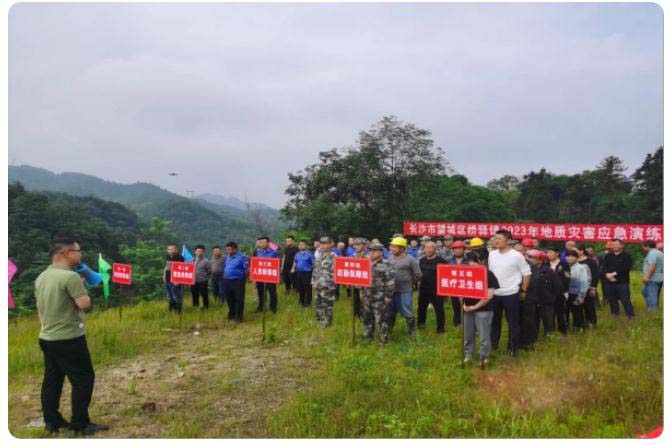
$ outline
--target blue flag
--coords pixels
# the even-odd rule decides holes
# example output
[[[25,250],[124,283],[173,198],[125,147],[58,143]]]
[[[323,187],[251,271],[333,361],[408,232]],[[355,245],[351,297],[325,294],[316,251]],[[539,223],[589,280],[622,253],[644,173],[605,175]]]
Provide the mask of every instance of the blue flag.
[[[195,259],[194,258],[191,252],[190,252],[185,244],[183,244],[182,249],[182,255],[184,258],[185,262],[191,262]]]

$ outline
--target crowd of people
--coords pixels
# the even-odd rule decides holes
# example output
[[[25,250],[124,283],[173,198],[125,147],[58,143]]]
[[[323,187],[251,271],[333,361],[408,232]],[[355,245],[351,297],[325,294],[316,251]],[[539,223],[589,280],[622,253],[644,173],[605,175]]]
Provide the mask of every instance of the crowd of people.
[[[349,238],[346,244],[325,236],[313,242],[287,237],[283,249],[271,243],[267,236],[258,237],[253,256],[281,258],[282,281],[288,295],[296,295],[300,306],[309,307],[314,299],[316,319],[325,326],[332,325],[334,304],[344,288],[348,297],[353,297],[355,314],[363,321],[365,338],[372,339],[377,329],[380,343],[386,343],[398,315],[405,319],[408,334],[413,336],[417,329],[426,328],[428,308],[432,305],[436,318],[436,332],[443,333],[446,329],[445,302],[452,307],[454,327],[464,322],[466,361],[474,359],[475,334],[480,337],[479,366],[486,367],[491,351],[499,348],[504,314],[509,332],[505,349],[513,357],[519,349],[530,350],[541,335],[545,336],[555,331],[564,334],[596,327],[598,307],[607,307],[617,317],[622,309],[629,320],[636,316],[631,301],[629,274],[634,262],[619,239],[608,241],[601,252],[596,252],[593,244],[568,241],[561,245],[554,243],[543,244],[537,239],[513,239],[509,231],[500,229],[491,239],[456,239],[450,235],[436,239],[426,237],[408,240],[397,232],[386,246],[378,239]],[[216,245],[212,247],[211,257],[206,259],[204,245],[195,246],[196,282],[191,288],[194,306],[198,306],[201,297],[205,308],[209,307],[208,284],[211,280],[214,296],[229,307],[228,319],[242,323],[244,311],[245,284],[249,271],[249,258],[238,251],[237,243],[231,242],[226,245],[227,255]],[[482,265],[488,268],[489,297],[485,299],[449,297],[449,302],[437,294],[437,269],[439,264]],[[643,269],[643,295],[648,310],[656,310],[663,281],[662,243],[646,241],[641,245],[646,254]],[[368,288],[334,284],[333,263],[336,256],[371,258],[372,264],[372,286]],[[169,283],[170,262],[184,260],[177,250],[177,245],[169,245],[164,275],[171,310],[181,310],[181,286]],[[263,311],[269,294],[269,311],[277,312],[277,284],[257,283],[255,287],[258,301],[256,311]],[[418,290],[418,310],[414,315],[413,292]]]
[[[488,364],[492,351],[500,347],[503,313],[509,329],[505,350],[513,358],[520,349],[531,350],[541,334],[580,332],[596,327],[598,308],[608,306],[612,315],[619,316],[621,308],[630,321],[635,315],[630,292],[630,276],[633,260],[619,239],[608,241],[603,251],[597,253],[593,245],[572,243],[542,245],[538,239],[514,240],[508,230],[498,230],[491,239],[420,238],[409,240],[396,233],[386,247],[379,239],[348,238],[348,245],[325,236],[312,243],[289,236],[283,251],[266,236],[258,237],[252,256],[281,259],[281,274],[287,295],[296,295],[301,307],[311,307],[313,294],[316,318],[325,328],[333,324],[333,307],[343,287],[353,303],[355,314],[363,321],[363,338],[373,341],[376,330],[380,345],[387,344],[398,314],[404,318],[408,334],[413,337],[417,329],[426,328],[428,307],[433,306],[438,334],[446,331],[445,298],[437,294],[437,270],[440,263],[487,267],[487,298],[448,297],[453,311],[452,324],[463,328],[464,364],[475,359],[477,334],[479,338],[478,364],[483,370]],[[92,422],[88,414],[95,377],[84,333],[84,320],[80,312],[90,310],[91,300],[81,278],[74,270],[81,262],[81,249],[75,239],[55,239],[51,249],[52,264],[36,279],[35,292],[41,327],[39,339],[45,365],[41,399],[46,431],[54,432],[66,427],[76,436],[90,435],[109,428]],[[213,245],[209,259],[204,245],[195,246],[195,282],[190,288],[194,307],[208,308],[210,284],[215,298],[228,306],[228,320],[243,322],[246,283],[249,276],[250,258],[240,252],[235,241],[225,244],[226,255],[220,246]],[[642,293],[648,310],[657,310],[663,282],[663,244],[644,240],[643,286]],[[370,258],[372,274],[370,287],[341,286],[334,283],[334,259],[338,256]],[[185,261],[175,243],[167,246],[166,263],[163,274],[169,311],[180,313],[183,309],[183,285],[171,283],[171,263]],[[256,282],[255,286],[258,302],[255,311],[265,311],[266,295],[270,296],[269,311],[276,314],[278,307],[276,284]],[[58,410],[65,376],[72,383],[72,421],[66,421]],[[418,313],[414,314],[413,293],[418,290]]]

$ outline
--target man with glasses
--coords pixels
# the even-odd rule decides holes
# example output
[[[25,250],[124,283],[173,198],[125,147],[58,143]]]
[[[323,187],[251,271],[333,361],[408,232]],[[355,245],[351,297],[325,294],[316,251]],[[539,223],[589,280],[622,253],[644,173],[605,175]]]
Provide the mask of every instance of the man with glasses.
[[[39,344],[44,356],[44,375],[41,391],[41,400],[45,428],[48,433],[56,433],[62,428],[69,428],[74,436],[92,435],[97,432],[108,430],[108,426],[91,423],[88,411],[94,386],[94,372],[84,332],[84,321],[80,311],[90,311],[91,301],[79,275],[73,269],[81,263],[81,250],[78,243],[73,239],[62,238],[54,240],[50,252],[52,263],[35,281],[35,296],[41,328],[39,335]],[[71,401],[72,405],[72,420],[68,423],[59,411],[60,400],[66,375],[72,387]]]

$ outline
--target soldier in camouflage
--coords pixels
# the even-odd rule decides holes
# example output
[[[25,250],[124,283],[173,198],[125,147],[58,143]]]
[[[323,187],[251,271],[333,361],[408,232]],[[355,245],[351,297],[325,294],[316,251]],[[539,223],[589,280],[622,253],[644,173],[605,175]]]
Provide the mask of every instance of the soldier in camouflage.
[[[333,270],[335,254],[330,249],[331,239],[323,236],[320,240],[320,254],[315,259],[313,267],[312,281],[312,285],[315,292],[315,305],[317,321],[326,327],[332,325],[333,317],[333,307],[335,300],[335,285],[333,277]]]
[[[354,248],[354,251],[351,257],[360,258],[369,258],[370,256],[369,251],[367,247],[367,240],[363,238],[352,238],[352,244]],[[354,312],[356,316],[362,320],[363,318],[361,306],[361,292],[365,290],[365,287],[353,286],[354,308]]]
[[[372,340],[374,335],[375,323],[379,329],[380,339],[380,343],[384,344],[388,342],[389,329],[388,322],[388,308],[392,301],[392,296],[395,289],[395,283],[393,265],[383,258],[383,245],[379,243],[374,243],[370,245],[370,257],[372,261],[372,287],[363,289],[362,288],[360,294],[364,325],[364,338]]]

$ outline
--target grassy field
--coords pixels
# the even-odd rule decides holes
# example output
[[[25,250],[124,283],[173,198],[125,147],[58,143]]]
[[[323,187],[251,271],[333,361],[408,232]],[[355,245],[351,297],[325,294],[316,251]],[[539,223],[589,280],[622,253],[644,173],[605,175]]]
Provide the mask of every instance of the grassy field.
[[[94,312],[88,316],[87,335],[96,371],[96,387],[91,411],[94,420],[114,426],[104,437],[412,437],[504,437],[508,438],[631,437],[662,424],[663,344],[663,313],[647,314],[640,292],[640,273],[636,273],[632,287],[637,319],[613,318],[606,309],[600,309],[598,329],[581,334],[555,335],[540,341],[532,352],[522,352],[516,361],[496,353],[489,369],[460,368],[460,331],[449,324],[445,335],[434,334],[434,314],[429,310],[429,328],[419,331],[416,342],[407,338],[403,322],[398,322],[388,346],[381,347],[374,343],[351,344],[351,303],[344,293],[336,305],[334,327],[325,330],[314,322],[313,310],[299,307],[296,296],[280,293],[279,314],[267,316],[267,341],[261,342],[261,314],[250,313],[256,306],[251,285],[247,288],[247,317],[240,326],[225,320],[227,309],[216,304],[207,311],[187,307],[180,329],[179,316],[167,314],[167,302],[146,302],[124,308],[121,320],[117,309]],[[11,434],[18,437],[42,437],[39,393],[43,361],[36,341],[39,327],[35,317],[9,321],[9,422]],[[69,416],[69,387],[66,383],[61,409]],[[355,326],[360,336],[361,323]]]

